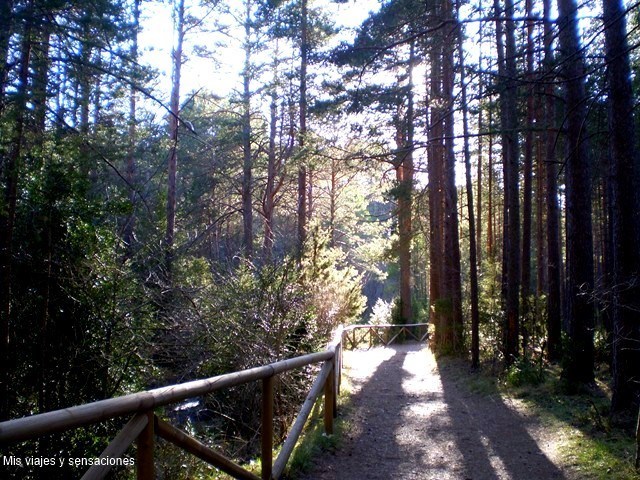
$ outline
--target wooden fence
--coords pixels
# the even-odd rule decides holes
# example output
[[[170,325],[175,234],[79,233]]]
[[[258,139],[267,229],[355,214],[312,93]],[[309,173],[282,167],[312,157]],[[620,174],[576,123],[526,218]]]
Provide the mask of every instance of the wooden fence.
[[[317,399],[324,394],[324,426],[326,434],[333,434],[333,420],[337,413],[337,397],[339,393],[342,367],[342,351],[346,341],[355,349],[369,334],[370,346],[376,338],[385,345],[392,343],[404,332],[418,341],[424,340],[429,334],[413,333],[414,326],[426,330],[426,324],[406,325],[355,325],[338,329],[326,350],[293,358],[246,370],[131,394],[0,423],[0,446],[32,439],[49,434],[97,424],[110,419],[126,416],[132,417],[101,454],[102,462],[95,462],[83,476],[81,480],[95,480],[104,478],[112,468],[112,460],[121,457],[135,441],[136,445],[136,471],[138,480],[150,480],[155,478],[154,459],[155,436],[160,437],[238,479],[266,480],[277,479],[281,476]],[[202,396],[218,390],[253,382],[262,381],[261,424],[261,478],[193,437],[156,416],[154,408],[178,403],[187,399]],[[278,374],[318,363],[322,366],[284,442],[277,458],[273,460],[273,399],[274,379]],[[380,335],[380,329],[386,329],[386,335]]]
[[[415,324],[406,324],[402,325],[388,324],[370,325],[372,324],[360,325],[353,325],[346,327],[343,331],[343,340],[345,347],[349,346],[353,349],[360,347],[364,343],[366,346],[368,341],[368,348],[378,345],[388,346],[400,338],[407,339],[412,339],[419,342],[427,340],[429,336],[428,323],[417,323]]]

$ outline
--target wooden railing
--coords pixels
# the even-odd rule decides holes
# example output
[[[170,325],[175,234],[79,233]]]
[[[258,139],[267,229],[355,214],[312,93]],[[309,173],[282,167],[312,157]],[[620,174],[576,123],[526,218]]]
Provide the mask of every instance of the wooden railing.
[[[373,324],[353,325],[343,328],[343,343],[345,347],[349,346],[353,349],[357,348],[368,340],[368,348],[378,345],[388,346],[402,336],[420,342],[427,340],[429,336],[428,323],[417,323],[415,324],[403,324],[399,325],[393,324]]]
[[[378,342],[387,346],[403,334],[418,341],[424,341],[428,336],[427,324],[404,325],[355,325],[339,328],[325,351],[304,355],[258,367],[208,378],[131,394],[0,423],[0,446],[36,438],[49,434],[97,424],[103,421],[129,415],[133,416],[101,454],[100,459],[87,470],[81,480],[96,480],[104,478],[113,466],[112,460],[120,458],[135,441],[136,447],[136,471],[138,480],[150,480],[155,478],[154,459],[155,436],[160,437],[238,479],[266,480],[277,479],[281,476],[317,399],[324,393],[324,426],[326,434],[333,434],[333,420],[337,413],[337,397],[340,391],[343,346],[347,344],[356,349],[369,335],[369,347]],[[262,382],[261,431],[261,478],[203,443],[158,417],[154,412],[155,408],[178,403],[187,399],[201,396],[223,389],[259,380]],[[278,374],[318,363],[323,364],[284,442],[277,458],[273,460],[273,411],[274,379]]]
[[[83,475],[82,480],[95,480],[104,478],[111,469],[112,460],[121,457],[133,443],[137,443],[136,460],[136,473],[139,480],[155,479],[154,458],[155,435],[162,438],[236,478],[243,479],[277,479],[282,475],[291,454],[318,397],[324,393],[324,427],[327,434],[333,434],[333,420],[336,415],[342,364],[342,348],[343,328],[340,327],[325,351],[300,356],[247,370],[131,394],[73,407],[0,423],[0,445],[28,440],[52,433],[95,424],[111,419],[129,415],[133,416],[101,454],[100,459]],[[154,412],[155,408],[177,403],[189,398],[198,397],[219,390],[259,380],[262,380],[261,435],[261,455],[262,471],[259,477],[193,437],[156,416]],[[323,364],[277,457],[273,461],[273,399],[274,379],[278,374],[318,363]]]

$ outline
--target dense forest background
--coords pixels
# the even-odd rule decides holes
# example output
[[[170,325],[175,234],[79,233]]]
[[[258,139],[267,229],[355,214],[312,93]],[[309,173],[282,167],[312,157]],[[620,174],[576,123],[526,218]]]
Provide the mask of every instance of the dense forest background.
[[[498,1],[396,0],[367,4],[372,11],[353,29],[339,17],[359,9],[357,2],[308,0],[175,1],[168,3],[134,0],[1,0],[0,17],[0,420],[33,414],[152,387],[242,369],[320,348],[337,325],[357,322],[432,323],[432,347],[440,354],[468,354],[474,368],[485,362],[507,368],[538,361],[559,362],[569,389],[593,382],[597,368],[611,369],[612,412],[636,412],[640,397],[640,174],[637,121],[640,7],[617,0]],[[237,456],[251,457],[256,448],[258,386],[234,389],[196,406],[208,432]],[[15,447],[20,453],[99,450],[98,434],[76,432]],[[276,385],[277,434],[283,436],[310,375],[292,375]],[[152,30],[159,12],[172,12],[172,32]],[[172,35],[173,47],[164,60],[151,44]],[[168,476],[181,461],[168,459],[163,467]],[[162,82],[161,61],[171,73],[170,82]],[[211,81],[192,89],[195,74]],[[66,478],[69,472],[41,472]]]

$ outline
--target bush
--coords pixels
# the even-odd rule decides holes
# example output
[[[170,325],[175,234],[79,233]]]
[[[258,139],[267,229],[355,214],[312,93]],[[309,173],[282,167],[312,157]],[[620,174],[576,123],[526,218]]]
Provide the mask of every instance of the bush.
[[[526,385],[538,385],[544,381],[544,371],[541,366],[533,363],[528,359],[520,358],[507,369],[505,373],[505,380],[507,384],[513,387],[520,387]]]
[[[368,323],[374,325],[389,324],[392,320],[392,312],[395,301],[391,302],[387,302],[381,298],[378,298],[372,310]]]
[[[314,334],[318,338],[327,338],[338,325],[355,323],[366,308],[366,298],[362,293],[362,275],[346,263],[346,255],[341,249],[328,247],[328,235],[318,228],[311,231],[302,260],[301,282],[310,295],[309,301],[315,318],[310,325],[315,330]]]

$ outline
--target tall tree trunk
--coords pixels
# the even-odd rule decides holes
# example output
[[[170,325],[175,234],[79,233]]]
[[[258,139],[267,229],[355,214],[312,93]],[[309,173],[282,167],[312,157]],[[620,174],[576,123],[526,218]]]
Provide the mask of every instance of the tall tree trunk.
[[[493,226],[494,222],[493,187],[494,172],[493,171],[493,135],[491,132],[493,128],[493,108],[491,105],[491,100],[490,98],[488,126],[489,135],[488,150],[488,179],[487,192],[488,198],[487,211],[487,256],[491,261],[495,260],[494,234],[494,230]]]
[[[640,405],[640,252],[640,176],[637,153],[635,149],[634,107],[626,32],[625,11],[621,0],[603,0],[606,56],[608,66],[610,143],[613,171],[613,216],[612,220],[613,234],[613,369],[613,385],[612,408],[617,411]]]
[[[482,251],[482,206],[483,202],[482,198],[483,190],[483,148],[484,134],[483,129],[484,125],[483,121],[484,113],[481,102],[479,103],[478,110],[478,128],[477,181],[477,220],[475,224],[476,230],[476,246],[477,268],[482,270],[482,260],[483,256]],[[478,27],[478,36],[480,47],[478,50],[478,68],[481,72],[483,68],[483,61],[482,44],[484,37],[484,22],[480,21]],[[483,99],[483,76],[479,73],[478,84],[478,98]],[[483,9],[483,2],[480,0],[478,8]],[[464,67],[464,62],[461,56],[461,72]]]
[[[503,55],[499,61],[505,82],[500,95],[501,110],[505,205],[503,259],[503,285],[506,315],[504,327],[504,354],[507,365],[513,362],[518,355],[519,331],[520,262],[520,229],[518,175],[519,151],[517,127],[517,80],[514,14],[512,0],[506,0],[504,14],[506,18],[504,27],[505,37]],[[501,20],[496,20],[499,53],[503,27]],[[496,0],[496,14],[499,15],[499,6]]]
[[[467,90],[464,60],[463,37],[462,31],[458,34],[458,52],[460,64],[460,77],[463,123],[464,154],[466,187],[468,213],[469,217],[469,243],[470,286],[471,320],[471,340],[472,368],[477,369],[479,366],[479,318],[478,295],[478,267],[476,235],[474,215],[473,194],[471,174],[471,156],[469,142],[468,107]],[[481,219],[480,210],[478,207],[478,218]],[[478,189],[480,193],[480,183],[478,183]],[[480,166],[480,156],[478,162]]]
[[[527,354],[530,319],[529,315],[531,308],[529,300],[531,279],[531,247],[532,229],[533,155],[534,137],[533,133],[534,123],[534,95],[533,89],[530,85],[527,92],[525,150],[524,155],[523,174],[524,178],[523,189],[522,249],[521,270],[522,337],[522,343],[523,355]],[[526,0],[526,15],[531,18],[526,22],[527,41],[526,54],[526,74],[531,86],[534,75],[534,43],[533,39],[534,29],[532,0]]]
[[[591,167],[589,159],[584,128],[586,115],[583,55],[578,35],[577,14],[578,9],[575,0],[558,0],[558,22],[560,49],[563,53],[562,71],[566,95],[567,127],[566,189],[567,281],[567,309],[569,325],[569,350],[567,354],[567,361],[563,374],[571,384],[593,381],[594,357],[593,339],[594,317],[594,310],[591,297],[593,290],[593,260],[591,206]]]
[[[602,206],[604,226],[603,243],[603,274],[604,280],[603,284],[604,292],[602,302],[610,304],[612,300],[613,280],[614,275],[613,256],[613,229],[612,220],[614,216],[613,209],[613,187],[612,162],[609,154],[607,158],[607,163],[602,181],[603,185]],[[610,308],[602,312],[604,326],[610,341],[613,341],[613,315]]]
[[[124,259],[130,258],[133,253],[135,234],[136,212],[135,210],[137,193],[135,188],[136,180],[136,162],[137,128],[136,109],[137,93],[135,87],[131,86],[129,93],[128,144],[127,151],[125,176],[130,190],[129,195],[129,200],[131,207],[131,212],[126,219],[123,231],[123,240],[125,247],[125,252]],[[131,53],[131,61],[137,63],[139,54],[138,43],[138,37],[140,13],[140,0],[134,0],[133,9],[133,27]]]
[[[547,290],[547,278],[546,271],[547,265],[545,231],[545,217],[544,213],[546,204],[545,199],[546,190],[545,187],[545,156],[543,153],[545,150],[545,138],[543,134],[538,134],[536,145],[536,264],[537,268],[536,283],[536,296],[540,298]],[[544,125],[545,121],[542,103],[544,99],[538,96],[539,103],[536,116],[536,121],[538,125]],[[539,307],[538,315],[542,314]]]
[[[443,55],[443,96],[446,106],[446,110],[444,122],[445,144],[444,193],[445,210],[444,237],[445,284],[447,292],[446,300],[451,308],[446,331],[445,349],[457,353],[461,352],[463,337],[462,300],[461,277],[461,264],[459,238],[459,229],[457,199],[457,188],[455,183],[454,120],[455,105],[454,90],[454,59],[456,40],[456,26],[451,22],[451,27],[446,30],[446,34]],[[445,19],[454,20],[453,4],[447,0],[443,3]]]
[[[0,180],[4,188],[3,199],[4,208],[0,209],[0,353],[0,420],[7,419],[10,412],[11,401],[11,390],[9,384],[12,360],[11,347],[12,284],[13,240],[17,203],[18,185],[22,161],[28,91],[30,58],[32,49],[32,42],[33,2],[28,2],[22,38],[15,106],[15,119],[7,156],[4,160],[4,165],[0,164]]]
[[[414,125],[413,70],[413,65],[415,61],[414,47],[413,42],[410,47],[408,91],[407,96],[407,110],[406,117],[403,122],[406,126],[399,139],[398,145],[400,158],[397,166],[399,184],[398,207],[399,254],[400,274],[400,291],[401,315],[404,323],[412,323],[413,317],[411,286],[411,249],[412,227],[412,204],[414,171],[413,158]]]
[[[307,173],[307,208],[306,213],[307,219],[307,223],[311,222],[314,205],[314,173],[313,169],[309,166]]]
[[[251,145],[251,93],[250,84],[252,75],[251,66],[251,55],[252,51],[251,36],[251,10],[252,4],[251,0],[245,0],[245,18],[244,22],[245,36],[244,44],[245,58],[243,74],[243,88],[242,103],[243,107],[242,124],[243,171],[242,192],[243,241],[244,254],[250,259],[253,255],[253,217],[252,184],[253,156]]]
[[[478,139],[477,172],[477,221],[475,222],[476,228],[476,252],[478,269],[482,267],[482,212],[482,202],[483,186],[482,182],[483,178],[483,142],[484,138],[483,127],[483,110],[482,106],[479,106],[478,111]],[[478,96],[482,99],[482,80],[480,79],[480,83]],[[482,69],[482,57],[480,57],[480,69]]]
[[[304,156],[307,128],[307,72],[309,48],[308,29],[308,0],[301,0],[301,35],[300,58],[300,83],[299,116],[300,123],[299,134],[299,145],[300,151]],[[307,207],[306,203],[307,193],[307,182],[306,159],[300,158],[300,164],[298,172],[298,205],[297,211],[298,245],[298,251],[301,256],[307,233]]]
[[[272,261],[274,241],[274,223],[275,195],[276,187],[275,185],[277,166],[276,138],[277,134],[277,97],[274,90],[271,97],[270,109],[269,138],[267,176],[263,203],[264,231],[263,255],[266,262]]]
[[[50,50],[51,24],[48,18],[41,18],[41,23],[39,28],[37,42],[37,48],[34,48],[33,63],[34,67],[33,84],[33,93],[34,115],[33,127],[35,134],[35,141],[37,145],[35,156],[41,157],[46,124],[50,62]]]
[[[636,424],[636,471],[640,473],[640,409],[638,412],[638,420]]]
[[[444,242],[444,204],[443,173],[445,160],[444,139],[444,115],[442,92],[442,41],[435,41],[430,52],[430,73],[428,77],[429,99],[428,154],[428,165],[429,241],[429,283],[430,319],[435,328],[434,341],[434,347],[439,348],[443,345],[445,337],[445,328],[442,302],[444,293],[444,269],[443,252],[445,247]],[[437,10],[433,17],[437,18]],[[437,35],[442,34],[438,30]]]
[[[547,348],[548,358],[552,361],[558,361],[561,356],[561,277],[560,220],[557,179],[558,172],[555,152],[556,136],[555,120],[556,116],[556,102],[554,96],[555,90],[552,83],[548,82],[545,87],[545,105],[546,183],[546,190],[547,208],[546,212],[547,228],[547,254],[548,258],[547,267],[548,290],[547,303]],[[549,75],[553,68],[554,63],[552,43],[555,34],[552,28],[551,17],[551,0],[543,0],[544,16],[545,70]]]
[[[172,53],[173,66],[172,79],[172,87],[170,101],[169,133],[170,137],[170,149],[168,161],[168,181],[166,217],[165,254],[165,272],[167,283],[172,284],[176,206],[176,188],[178,153],[178,138],[180,106],[180,95],[181,71],[183,56],[183,45],[185,29],[184,20],[185,9],[183,0],[177,0],[175,7],[175,31],[177,35],[177,41]]]
[[[329,244],[332,249],[336,246],[336,225],[337,203],[337,167],[338,169],[337,159],[333,158],[331,160],[330,182],[329,201]]]

